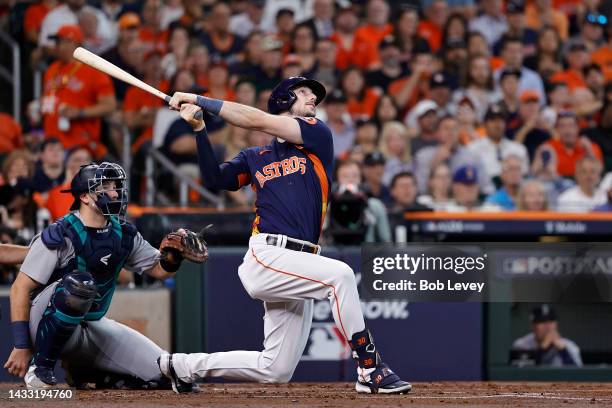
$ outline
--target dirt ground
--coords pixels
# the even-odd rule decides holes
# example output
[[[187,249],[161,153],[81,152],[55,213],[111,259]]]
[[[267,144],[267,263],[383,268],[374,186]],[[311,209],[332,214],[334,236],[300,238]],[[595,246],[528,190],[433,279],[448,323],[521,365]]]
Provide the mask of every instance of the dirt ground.
[[[612,407],[612,383],[531,383],[505,382],[439,382],[435,383],[414,383],[411,394],[394,396],[357,395],[350,383],[295,383],[279,385],[237,384],[202,384],[202,393],[177,395],[170,391],[123,391],[117,390],[77,391],[74,400],[49,400],[41,401],[8,399],[8,389],[22,389],[22,385],[5,383],[0,384],[0,407],[84,407],[88,408],[109,407],[197,407],[202,406],[227,408],[232,407],[342,407],[361,408],[438,406],[445,407],[568,407]]]

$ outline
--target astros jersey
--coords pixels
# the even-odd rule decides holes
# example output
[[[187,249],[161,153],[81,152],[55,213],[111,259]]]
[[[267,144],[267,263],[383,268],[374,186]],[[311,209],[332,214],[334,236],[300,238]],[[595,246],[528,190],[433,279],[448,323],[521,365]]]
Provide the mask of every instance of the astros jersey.
[[[256,206],[256,215],[253,225],[253,234],[264,233],[283,234],[291,237],[316,243],[319,237],[328,202],[334,160],[332,134],[328,127],[322,122],[314,118],[296,118],[300,125],[303,144],[297,145],[287,142],[280,142],[276,139],[270,145],[246,149],[240,152],[229,164],[236,169],[240,186],[251,184],[257,193]]]

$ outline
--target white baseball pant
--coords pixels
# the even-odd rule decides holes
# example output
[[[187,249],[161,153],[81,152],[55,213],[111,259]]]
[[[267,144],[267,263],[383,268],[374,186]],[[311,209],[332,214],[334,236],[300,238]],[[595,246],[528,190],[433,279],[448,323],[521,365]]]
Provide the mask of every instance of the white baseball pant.
[[[286,238],[278,239],[280,246],[273,246],[266,243],[267,234],[258,234],[250,238],[248,250],[238,271],[242,284],[251,297],[264,301],[264,351],[236,351],[212,353],[173,354],[173,363],[176,375],[184,381],[192,382],[199,378],[213,377],[270,383],[282,383],[290,380],[306,345],[312,321],[313,300],[329,298],[335,323],[348,342],[354,333],[364,330],[365,325],[353,270],[346,263],[318,255],[286,249],[282,246]]]

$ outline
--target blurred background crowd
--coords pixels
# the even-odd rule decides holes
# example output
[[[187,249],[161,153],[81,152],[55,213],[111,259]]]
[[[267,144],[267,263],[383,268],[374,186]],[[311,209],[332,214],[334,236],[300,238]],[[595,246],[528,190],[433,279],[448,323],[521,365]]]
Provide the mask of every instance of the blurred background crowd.
[[[164,106],[164,101],[73,61],[71,52],[80,44],[168,94],[184,90],[265,109],[270,91],[281,78],[300,75],[322,81],[329,94],[316,115],[332,129],[337,164],[328,228],[359,232],[347,240],[391,241],[387,214],[409,211],[607,211],[612,208],[612,60],[611,0],[410,0],[406,1],[282,0],[153,0],[131,1],[101,0],[0,1],[0,27],[19,44],[21,81],[19,119],[13,113],[13,92],[6,82],[0,91],[0,154],[1,158],[0,235],[1,242],[27,242],[44,224],[66,213],[72,200],[59,192],[81,165],[101,158],[129,164],[132,203],[143,204],[150,186],[156,187],[155,204],[177,204],[180,192],[171,165],[190,177],[198,178],[196,146],[190,127]],[[270,143],[270,136],[230,126],[217,117],[205,118],[219,160],[229,160],[245,147]],[[255,196],[250,188],[222,195],[224,206],[252,210]],[[211,206],[195,189],[188,189],[189,206]],[[12,67],[10,48],[1,46],[1,60],[6,72]],[[146,167],[152,150],[167,158],[167,163]]]

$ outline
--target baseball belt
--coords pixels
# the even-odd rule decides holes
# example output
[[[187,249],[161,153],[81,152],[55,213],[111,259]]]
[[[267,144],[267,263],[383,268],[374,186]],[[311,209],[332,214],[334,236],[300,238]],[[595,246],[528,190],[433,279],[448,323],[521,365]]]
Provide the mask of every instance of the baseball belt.
[[[287,237],[286,239],[286,243],[284,246],[284,248],[300,252],[306,252],[316,254],[318,254],[320,246],[312,244],[303,242]],[[266,238],[266,243],[269,245],[276,246],[281,238],[280,236],[274,235],[268,235]]]

